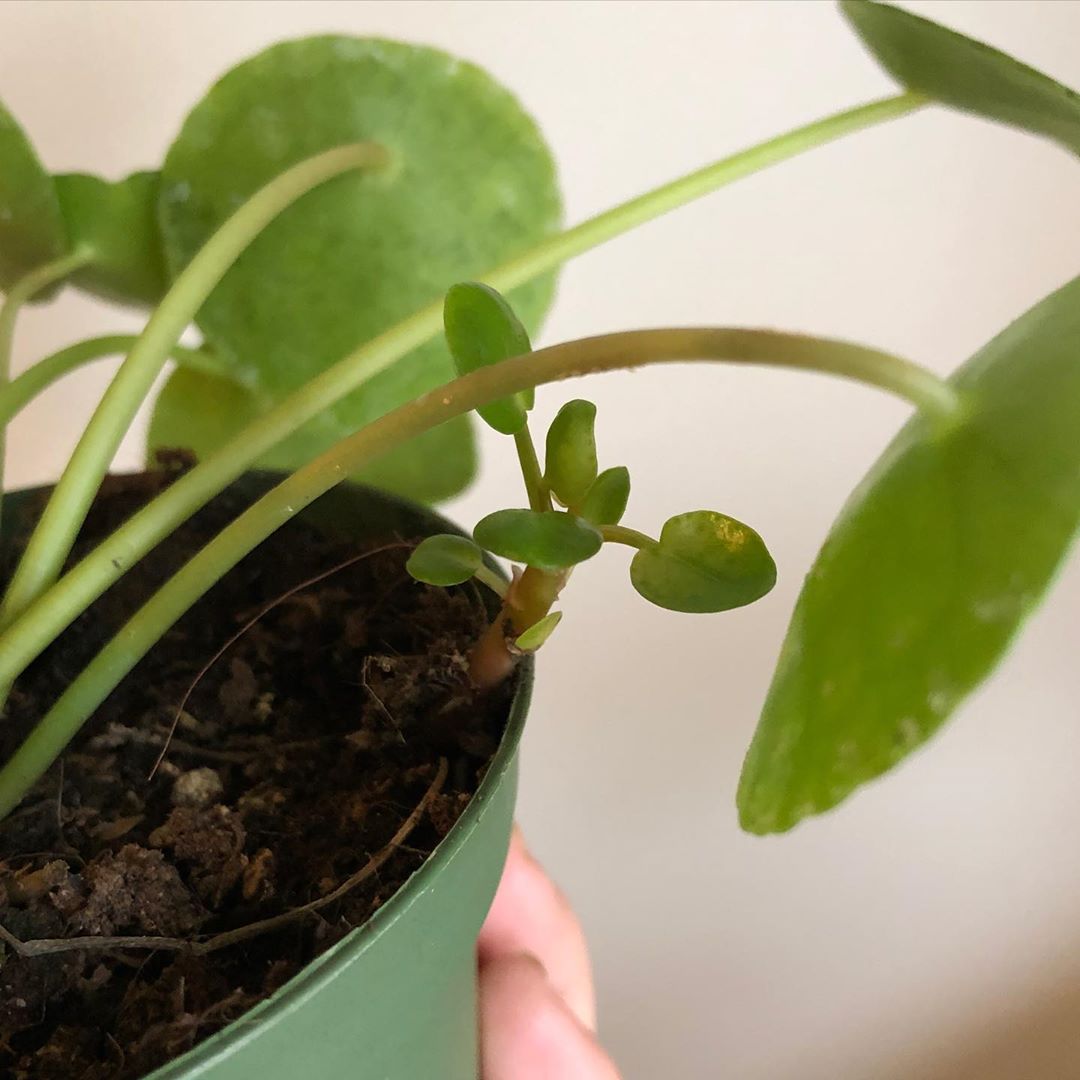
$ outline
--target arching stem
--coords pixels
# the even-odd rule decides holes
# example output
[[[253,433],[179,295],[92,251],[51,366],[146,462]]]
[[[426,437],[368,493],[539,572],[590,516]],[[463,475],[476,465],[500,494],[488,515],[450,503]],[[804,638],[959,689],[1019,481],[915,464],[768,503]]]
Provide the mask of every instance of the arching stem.
[[[387,162],[386,150],[370,143],[335,148],[301,162],[268,183],[228,218],[180,274],[148,322],[99,403],[75,449],[29,541],[0,606],[0,625],[7,625],[57,578],[94,496],[129,425],[185,328],[237,258],[279,214],[314,188],[344,172],[363,167],[376,167]]]

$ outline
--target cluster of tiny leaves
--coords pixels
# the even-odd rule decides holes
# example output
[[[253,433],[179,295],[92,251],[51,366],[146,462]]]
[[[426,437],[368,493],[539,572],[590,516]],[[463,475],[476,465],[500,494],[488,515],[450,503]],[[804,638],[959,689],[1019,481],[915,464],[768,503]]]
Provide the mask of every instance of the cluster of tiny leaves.
[[[446,534],[426,538],[413,552],[407,567],[415,579],[439,586],[461,584],[476,575],[486,553],[550,574],[561,574],[596,555],[608,538],[626,541],[622,534],[603,531],[620,524],[631,492],[629,471],[620,465],[599,471],[595,434],[596,408],[592,402],[575,398],[562,406],[547,430],[541,492],[544,507],[501,509],[477,522],[472,539]],[[631,564],[631,582],[641,595],[658,606],[682,612],[717,612],[749,604],[769,592],[776,580],[775,565],[759,535],[743,523],[714,511],[694,511],[669,519],[657,540],[627,531],[638,549]],[[447,342],[460,374],[526,354],[530,348],[528,336],[505,298],[484,284],[468,282],[456,285],[447,293],[444,315]],[[526,430],[533,396],[519,394],[479,410],[484,420],[502,434],[521,436]],[[517,639],[519,649],[534,649],[551,634],[559,613],[551,613]]]

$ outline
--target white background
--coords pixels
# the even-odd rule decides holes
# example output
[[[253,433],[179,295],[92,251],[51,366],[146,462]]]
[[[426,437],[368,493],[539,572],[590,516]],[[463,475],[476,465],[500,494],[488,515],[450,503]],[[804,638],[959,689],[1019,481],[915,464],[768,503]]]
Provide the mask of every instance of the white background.
[[[630,590],[621,554],[605,555],[574,578],[564,623],[544,654],[526,749],[521,816],[535,844],[579,907],[594,944],[604,1033],[630,1078],[883,1078],[931,1075],[935,1048],[1002,1021],[1049,976],[1080,956],[1080,814],[1077,635],[1080,573],[1074,564],[999,675],[923,754],[834,813],[775,840],[741,836],[732,806],[738,771],[801,578],[843,498],[905,416],[905,407],[874,392],[810,375],[694,368],[609,376],[584,388],[597,401],[603,460],[631,466],[635,487],[629,523],[654,531],[669,514],[708,505],[753,523],[768,540],[781,569],[780,585],[761,605],[724,617],[679,617],[648,606]],[[0,3],[0,95],[27,127],[50,168],[120,174],[157,163],[186,110],[222,70],[268,43],[286,36],[333,30],[381,34],[439,45],[483,64],[513,88],[539,120],[560,160],[570,222],[709,160],[890,89],[830,4],[814,2],[270,3]],[[583,258],[566,270],[544,342],[631,326],[701,323],[767,325],[865,340],[947,372],[1027,306],[1080,271],[1080,163],[1055,147],[969,118],[931,111],[816,152],[726,190]],[[910,5],[1009,50],[1072,85],[1080,85],[1080,3],[949,2]],[[69,379],[15,422],[9,448],[13,483],[53,479],[107,373],[103,366]],[[19,330],[17,367],[77,337],[135,326],[132,317],[68,295],[51,308],[31,310]],[[492,435],[479,485],[451,508],[465,523],[518,497],[512,461]],[[538,411],[543,422],[576,387],[542,391]],[[126,441],[121,464],[139,462],[140,435]]]

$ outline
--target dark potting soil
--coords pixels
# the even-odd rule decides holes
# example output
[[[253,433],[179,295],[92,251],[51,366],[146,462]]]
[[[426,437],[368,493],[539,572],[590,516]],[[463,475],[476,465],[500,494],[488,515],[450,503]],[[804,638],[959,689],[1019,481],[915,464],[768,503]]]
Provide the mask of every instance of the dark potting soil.
[[[178,707],[199,672],[225,642],[271,602],[361,552],[296,520],[273,536],[189,612],[107,700],[67,753],[0,828],[0,925],[11,937],[0,948],[0,1078],[16,1080],[134,1080],[181,1053],[241,1015],[368,917],[417,869],[463,810],[498,744],[511,688],[479,699],[466,678],[465,653],[487,617],[479,593],[471,588],[444,590],[417,585],[403,571],[410,537],[390,536],[353,564],[291,594],[260,616],[199,680],[169,738]],[[142,599],[251,500],[233,493],[217,499],[133,569],[28,670],[12,693],[0,734],[4,760],[29,727]],[[107,480],[80,539],[79,555],[169,481],[167,473]],[[10,942],[96,937],[93,947],[21,956]],[[170,938],[167,947],[147,948],[101,938]],[[147,778],[167,742],[167,752],[152,779]]]

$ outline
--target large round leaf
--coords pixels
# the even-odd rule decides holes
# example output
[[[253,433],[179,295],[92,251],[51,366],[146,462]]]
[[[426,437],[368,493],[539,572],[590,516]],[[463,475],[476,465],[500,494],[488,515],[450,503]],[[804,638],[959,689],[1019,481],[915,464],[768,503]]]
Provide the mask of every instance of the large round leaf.
[[[185,265],[212,232],[241,202],[285,168],[328,147],[371,140],[387,148],[391,161],[385,169],[340,177],[306,196],[274,222],[229,272],[201,311],[198,321],[210,343],[275,400],[425,303],[437,301],[453,283],[471,277],[546,237],[559,224],[560,206],[551,156],[535,125],[512,96],[478,68],[433,49],[372,39],[326,36],[278,44],[230,71],[190,114],[165,161],[160,211],[168,261],[173,274]],[[418,349],[330,410],[308,440],[317,447],[452,377],[453,370],[444,342],[434,341]],[[526,327],[535,330],[553,292],[550,277],[513,292],[513,304]],[[464,427],[458,424],[459,454],[472,458]],[[416,454],[407,446],[397,456]]]
[[[907,424],[845,506],[806,581],[794,613],[767,702],[745,764],[738,799],[742,824],[752,832],[779,832],[838,803],[860,785],[891,768],[934,733],[968,693],[991,672],[1051,582],[1080,525],[1080,277],[1029,311],[960,369],[952,381],[966,403],[963,418],[946,429],[918,415]]]
[[[712,511],[694,511],[675,516],[666,522],[657,543],[636,553],[631,564],[631,581],[637,591],[654,604],[672,610],[689,613],[714,613],[744,606],[759,599],[771,590],[776,580],[776,566],[760,536],[748,526],[726,515]]]
[[[86,290],[122,303],[152,306],[160,300],[168,288],[157,211],[160,177],[157,172],[136,172],[121,181],[111,182],[88,174],[62,174],[55,178],[56,189],[72,243],[92,253],[92,260],[73,275],[73,281]]]
[[[4,106],[0,103],[0,289],[5,290],[29,271],[64,254],[69,248],[66,229],[52,178],[45,170],[22,129]]]

